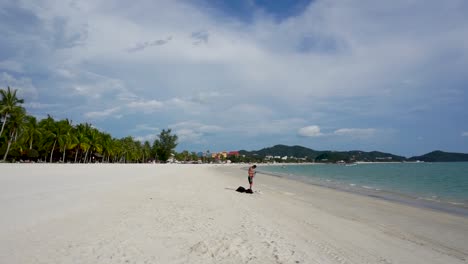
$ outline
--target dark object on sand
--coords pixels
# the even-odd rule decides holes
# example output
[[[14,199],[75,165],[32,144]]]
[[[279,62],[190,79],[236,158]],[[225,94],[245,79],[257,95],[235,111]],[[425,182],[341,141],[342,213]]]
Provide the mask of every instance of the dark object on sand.
[[[239,192],[243,193],[247,190],[243,187],[241,186],[239,187],[238,187],[236,191]]]
[[[254,192],[250,189],[245,189],[244,187],[240,186],[236,189],[237,192],[246,193],[252,194]]]

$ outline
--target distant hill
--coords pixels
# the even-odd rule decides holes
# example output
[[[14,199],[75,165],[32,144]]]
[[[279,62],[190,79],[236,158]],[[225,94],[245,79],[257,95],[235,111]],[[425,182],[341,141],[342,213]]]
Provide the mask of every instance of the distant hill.
[[[346,162],[362,161],[377,162],[392,162],[411,161],[440,162],[453,162],[468,161],[468,154],[444,152],[439,150],[431,152],[421,156],[415,156],[408,159],[405,157],[383,152],[375,151],[368,152],[359,150],[347,151],[325,151],[315,150],[300,146],[275,145],[275,146],[264,148],[260,150],[252,151],[241,150],[239,153],[246,156],[260,158],[264,158],[267,156],[278,156],[283,157],[285,156],[299,158],[307,158],[306,161],[329,162],[336,162],[342,160]]]
[[[356,150],[352,151],[342,151],[338,152],[334,151],[327,151],[320,155],[314,160],[319,161],[328,161],[335,162],[341,160],[348,162],[358,161],[381,162],[399,162],[407,160],[405,157],[383,152],[375,151],[368,152]]]
[[[318,151],[307,148],[306,147],[298,146],[274,145],[276,146],[261,149],[256,151],[248,151],[242,150],[239,152],[241,155],[266,157],[267,155],[274,156],[286,156],[291,157],[291,156],[299,158],[308,157],[314,159],[319,155],[323,153],[323,151]]]
[[[438,150],[426,154],[421,156],[415,156],[408,159],[408,160],[413,161],[414,161],[418,160],[428,162],[455,162],[468,161],[468,154],[460,153],[443,152],[443,151]]]
[[[285,156],[299,158],[307,157],[307,161],[332,162],[336,162],[342,160],[347,162],[360,161],[403,161],[407,158],[387,153],[375,151],[369,152],[356,150],[352,151],[319,151],[300,146],[275,145],[275,146],[255,151],[250,151],[240,150],[241,155],[262,157],[271,156]]]

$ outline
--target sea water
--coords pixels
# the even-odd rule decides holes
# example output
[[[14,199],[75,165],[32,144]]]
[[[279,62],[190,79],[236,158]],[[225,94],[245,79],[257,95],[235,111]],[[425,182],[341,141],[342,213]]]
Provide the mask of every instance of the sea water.
[[[342,165],[330,164],[289,165],[259,166],[257,171],[303,181],[309,183],[386,199],[417,204],[446,211],[455,211],[468,216],[468,162],[434,163],[421,162],[419,163],[365,163]]]

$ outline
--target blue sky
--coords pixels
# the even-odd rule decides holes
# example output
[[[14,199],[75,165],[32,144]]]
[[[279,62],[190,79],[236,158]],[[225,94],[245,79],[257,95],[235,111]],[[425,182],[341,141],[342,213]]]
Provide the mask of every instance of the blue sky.
[[[40,118],[49,114],[58,119],[69,118],[75,123],[88,122],[116,137],[131,135],[140,140],[152,140],[163,129],[171,127],[180,138],[178,150],[203,151],[255,150],[277,144],[300,145],[319,150],[379,150],[407,156],[423,154],[436,149],[468,153],[468,2],[463,0],[363,1],[322,0],[276,1],[257,0],[223,1],[196,0],[192,1],[144,0],[136,2],[101,0],[28,1],[18,0],[2,0],[0,6],[0,87],[10,86],[19,90],[28,112]]]

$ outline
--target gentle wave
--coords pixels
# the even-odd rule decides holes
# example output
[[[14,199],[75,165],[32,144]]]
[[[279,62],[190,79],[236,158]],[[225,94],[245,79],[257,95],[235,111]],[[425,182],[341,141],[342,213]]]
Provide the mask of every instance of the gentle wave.
[[[431,163],[430,165],[405,163],[371,164],[359,164],[355,166],[331,165],[307,165],[273,166],[259,166],[258,171],[281,177],[285,177],[316,185],[347,191],[355,192],[390,200],[401,201],[411,200],[413,205],[417,201],[434,204],[427,207],[452,206],[466,208],[468,197],[468,162],[461,163]]]

